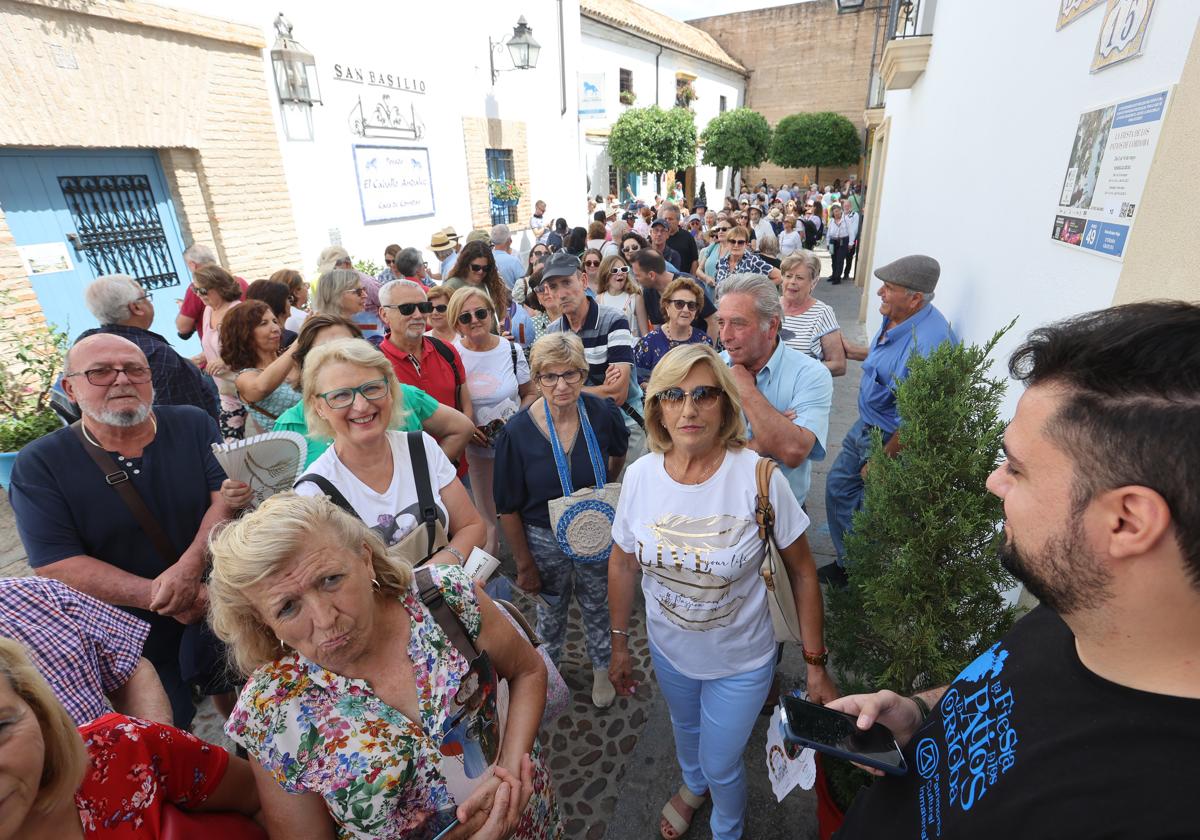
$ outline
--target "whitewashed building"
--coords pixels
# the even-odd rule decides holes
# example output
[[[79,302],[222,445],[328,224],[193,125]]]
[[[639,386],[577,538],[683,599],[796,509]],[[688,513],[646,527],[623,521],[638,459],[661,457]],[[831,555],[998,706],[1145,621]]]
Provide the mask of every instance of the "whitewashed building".
[[[715,115],[745,104],[746,70],[707,33],[630,0],[579,0],[581,45],[579,60],[579,141],[589,194],[605,196],[611,192],[628,199],[626,187],[641,199],[651,200],[656,193],[666,194],[671,184],[656,181],[655,173],[625,173],[613,167],[605,149],[610,128],[627,108],[655,105],[667,109],[680,104],[694,111],[698,135]],[[699,165],[673,175],[675,180],[683,182],[690,207],[703,187],[710,206],[728,191],[729,169],[719,173],[714,167]]]

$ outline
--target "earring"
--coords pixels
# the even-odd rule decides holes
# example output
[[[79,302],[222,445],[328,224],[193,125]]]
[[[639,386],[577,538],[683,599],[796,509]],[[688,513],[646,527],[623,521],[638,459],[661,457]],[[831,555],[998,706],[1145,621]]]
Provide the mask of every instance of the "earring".
[[[282,639],[279,639],[278,642],[279,650],[282,652],[286,650],[286,646]]]
[[[378,580],[372,577],[371,582],[373,592],[378,592],[381,590],[381,586]]]

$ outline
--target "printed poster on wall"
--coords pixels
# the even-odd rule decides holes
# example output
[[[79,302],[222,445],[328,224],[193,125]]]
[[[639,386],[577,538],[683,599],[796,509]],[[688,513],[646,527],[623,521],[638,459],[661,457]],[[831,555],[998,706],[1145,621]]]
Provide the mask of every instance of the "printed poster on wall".
[[[1155,0],[1108,0],[1091,68],[1093,73],[1139,55],[1143,47],[1147,29]]]
[[[597,118],[605,116],[604,93],[604,87],[605,77],[603,73],[579,73],[579,117]]]
[[[1106,0],[1060,0],[1056,31],[1061,29],[1073,22],[1096,6],[1100,5]]]
[[[428,149],[390,146],[354,145],[353,150],[358,187],[364,223],[379,222],[432,215],[435,211]]]
[[[1102,106],[1080,115],[1051,233],[1052,239],[1072,247],[1079,247],[1110,258],[1121,259],[1141,200],[1172,89],[1166,89],[1155,93]]]

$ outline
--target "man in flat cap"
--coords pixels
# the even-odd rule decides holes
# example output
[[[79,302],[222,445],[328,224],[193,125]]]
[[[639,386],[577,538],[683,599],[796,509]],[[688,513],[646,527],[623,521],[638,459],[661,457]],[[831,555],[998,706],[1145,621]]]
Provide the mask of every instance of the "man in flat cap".
[[[931,302],[941,271],[936,259],[922,255],[910,255],[875,270],[874,275],[883,282],[877,293],[881,300],[882,325],[869,347],[845,343],[847,357],[864,362],[858,400],[859,416],[845,437],[841,451],[829,472],[826,484],[826,510],[830,532],[837,554],[837,567],[829,567],[826,573],[838,582],[844,581],[844,535],[850,528],[853,514],[862,504],[871,430],[880,429],[888,456],[894,456],[901,449],[900,420],[896,402],[896,385],[908,376],[908,359],[913,352],[925,355],[946,340],[958,340],[944,316]]]

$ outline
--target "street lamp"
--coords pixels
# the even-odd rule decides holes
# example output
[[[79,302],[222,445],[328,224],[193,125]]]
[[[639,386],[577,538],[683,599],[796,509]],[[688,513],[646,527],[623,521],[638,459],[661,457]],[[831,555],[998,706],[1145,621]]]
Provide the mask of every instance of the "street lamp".
[[[489,37],[489,54],[492,84],[496,83],[499,73],[514,70],[535,69],[541,48],[532,35],[532,29],[528,26],[525,18],[521,16],[513,30],[513,34],[506,42],[501,39],[494,40]],[[502,46],[507,46],[513,64],[512,68],[498,69],[495,64],[495,56]]]
[[[312,107],[314,103],[322,105],[314,56],[292,38],[292,26],[280,12],[273,24],[278,35],[271,51],[271,58],[285,132],[287,139],[309,141],[313,140]]]

